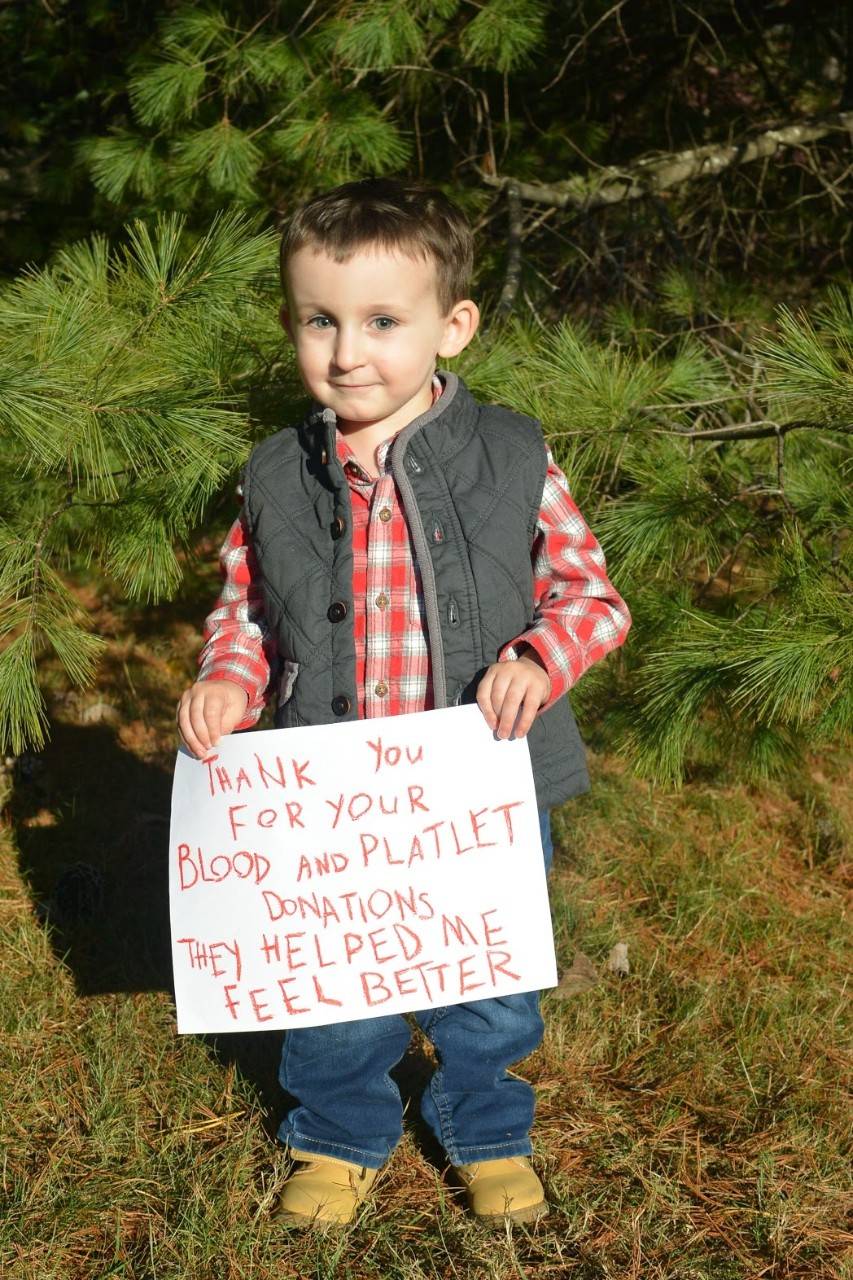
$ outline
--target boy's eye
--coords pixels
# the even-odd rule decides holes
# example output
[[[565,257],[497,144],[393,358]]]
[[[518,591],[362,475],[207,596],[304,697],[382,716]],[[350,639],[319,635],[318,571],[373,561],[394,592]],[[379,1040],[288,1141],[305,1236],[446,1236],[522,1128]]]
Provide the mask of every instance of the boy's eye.
[[[318,315],[308,319],[308,325],[318,328],[323,329],[331,325],[331,321],[328,316]]]
[[[386,331],[396,326],[397,322],[393,318],[386,316],[380,316],[375,318],[374,322],[377,328],[381,331]]]

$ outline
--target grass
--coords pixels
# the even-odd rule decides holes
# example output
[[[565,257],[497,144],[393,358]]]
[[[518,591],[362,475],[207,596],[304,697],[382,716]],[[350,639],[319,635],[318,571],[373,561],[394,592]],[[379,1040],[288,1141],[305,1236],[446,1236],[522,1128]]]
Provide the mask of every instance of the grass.
[[[201,604],[132,613],[91,596],[88,603],[110,645],[98,695],[72,697],[52,673],[53,738],[43,757],[8,770],[0,852],[0,1107],[2,1194],[0,1272],[11,1280],[269,1280],[290,1277],[414,1280],[419,1277],[734,1280],[851,1277],[849,1068],[847,1016],[849,845],[853,822],[850,753],[831,752],[785,783],[756,788],[699,775],[679,792],[649,788],[616,759],[592,754],[593,791],[556,813],[552,909],[561,971],[579,949],[594,961],[600,981],[582,995],[544,997],[547,1029],[543,1045],[519,1068],[537,1087],[536,1159],[554,1208],[536,1228],[492,1232],[466,1217],[443,1177],[440,1158],[416,1123],[417,1096],[430,1069],[429,1048],[416,1040],[397,1072],[410,1117],[405,1138],[382,1179],[373,1206],[352,1228],[323,1235],[277,1228],[268,1216],[283,1170],[274,1135],[284,1104],[275,1080],[279,1036],[177,1037],[170,998],[165,851],[175,698],[191,677]],[[615,942],[627,942],[632,972],[623,978],[607,970],[606,959]]]

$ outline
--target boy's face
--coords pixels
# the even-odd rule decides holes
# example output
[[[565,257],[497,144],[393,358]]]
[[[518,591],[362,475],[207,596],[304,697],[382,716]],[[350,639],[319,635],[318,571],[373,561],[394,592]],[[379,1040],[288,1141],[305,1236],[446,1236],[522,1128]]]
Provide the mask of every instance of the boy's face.
[[[289,257],[286,270],[286,299],[280,319],[294,343],[299,370],[306,388],[317,401],[335,411],[340,425],[352,429],[378,423],[397,430],[427,409],[432,401],[431,383],[437,354],[449,358],[464,349],[476,330],[480,313],[471,299],[458,302],[443,316],[436,293],[435,262],[374,246],[355,252],[349,260],[339,263],[325,253],[307,245]]]

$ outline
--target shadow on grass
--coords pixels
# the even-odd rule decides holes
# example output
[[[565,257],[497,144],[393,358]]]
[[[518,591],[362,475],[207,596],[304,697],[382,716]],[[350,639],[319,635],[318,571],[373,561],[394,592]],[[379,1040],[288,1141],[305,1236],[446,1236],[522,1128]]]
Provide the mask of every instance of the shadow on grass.
[[[172,768],[125,751],[110,728],[54,722],[48,747],[39,755],[19,759],[9,811],[18,829],[19,872],[31,895],[35,911],[49,930],[53,952],[74,978],[79,996],[160,991],[173,993],[168,890],[168,832]],[[198,1036],[222,1066],[233,1065],[257,1092],[264,1111],[267,1131],[274,1138],[281,1117],[292,1103],[276,1080],[282,1040],[281,1031]],[[419,1117],[419,1100],[433,1070],[415,1030],[411,1048],[393,1072],[406,1109],[407,1122],[425,1156],[440,1168],[445,1158]]]
[[[102,725],[84,726],[59,722],[51,725],[51,740],[41,755],[19,759],[11,808],[18,830],[19,870],[31,893],[36,911],[50,925],[52,948],[73,975],[81,997],[111,992],[171,991],[171,975],[167,866],[171,779],[166,770],[123,749],[110,729]]]

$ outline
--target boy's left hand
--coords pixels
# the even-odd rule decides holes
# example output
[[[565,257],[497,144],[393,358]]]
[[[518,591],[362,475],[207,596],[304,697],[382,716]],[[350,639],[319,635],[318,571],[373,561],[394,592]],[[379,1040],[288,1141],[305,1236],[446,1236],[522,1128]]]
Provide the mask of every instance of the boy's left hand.
[[[538,654],[528,646],[523,655],[516,659],[492,664],[486,671],[477,689],[477,702],[489,726],[500,740],[509,738],[513,731],[516,738],[525,737],[539,710],[550,697],[551,681]]]

